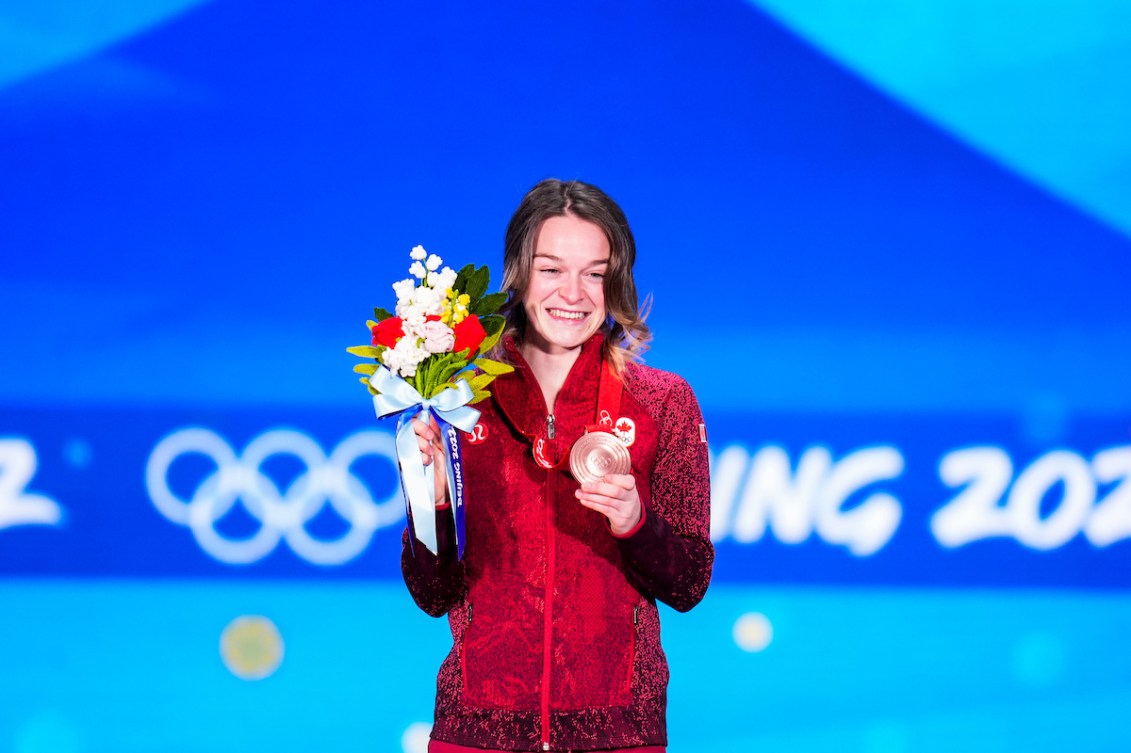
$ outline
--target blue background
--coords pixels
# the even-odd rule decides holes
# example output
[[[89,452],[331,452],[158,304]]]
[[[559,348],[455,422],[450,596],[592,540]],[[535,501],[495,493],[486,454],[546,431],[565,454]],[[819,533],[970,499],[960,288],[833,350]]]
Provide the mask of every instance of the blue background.
[[[1116,0],[976,3],[909,0],[608,3],[269,4],[256,0],[117,2],[8,0],[0,11],[0,752],[324,750],[419,751],[430,720],[434,673],[448,646],[447,628],[414,608],[396,571],[400,522],[377,525],[364,552],[334,564],[312,564],[285,541],[251,563],[223,563],[155,505],[145,471],[161,441],[195,426],[224,439],[236,454],[273,429],[294,431],[329,452],[360,432],[382,433],[344,347],[365,342],[371,307],[388,306],[418,242],[453,265],[489,263],[498,282],[503,229],[523,193],[543,176],[598,183],[624,206],[639,242],[638,287],[654,296],[652,364],[686,376],[705,409],[713,458],[716,576],[706,602],[686,616],[664,611],[665,644],[673,670],[669,715],[672,751],[1125,751],[1131,744],[1125,711],[1131,704],[1131,569],[1131,201],[1131,9]],[[279,670],[258,682],[239,679],[221,661],[220,633],[243,614],[268,616],[286,644]],[[390,461],[378,454],[350,467],[378,503],[397,494]],[[937,515],[984,491],[961,545],[940,536]],[[168,485],[186,499],[201,487],[209,465],[196,456],[170,467]],[[233,541],[253,535],[263,524],[238,505],[216,527]],[[330,542],[354,524],[324,506],[305,527]],[[285,453],[261,468],[284,491],[305,469]],[[968,457],[965,479],[944,471]]]

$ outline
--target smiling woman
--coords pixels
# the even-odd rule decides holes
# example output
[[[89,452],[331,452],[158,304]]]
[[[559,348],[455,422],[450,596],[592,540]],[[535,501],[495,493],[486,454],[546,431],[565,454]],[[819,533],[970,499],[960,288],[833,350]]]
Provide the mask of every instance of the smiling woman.
[[[529,289],[546,290],[550,285],[549,279],[566,271],[560,267],[563,254],[569,254],[575,264],[591,264],[579,270],[595,283],[599,274],[602,312],[591,334],[599,329],[605,333],[605,356],[617,371],[628,361],[638,357],[646,350],[652,334],[645,323],[649,302],[640,308],[633,273],[636,254],[635,241],[623,210],[597,187],[577,181],[564,182],[553,179],[540,182],[528,193],[510,221],[505,240],[503,288],[512,294],[503,311],[508,317],[509,331],[519,342],[527,340],[531,301],[540,294]],[[539,256],[545,263],[539,266]]]
[[[527,193],[508,227],[504,259],[508,330],[498,354],[516,367],[496,380],[475,431],[464,437],[465,480],[471,502],[466,508],[468,546],[462,561],[454,554],[449,516],[438,516],[439,554],[408,546],[410,532],[406,530],[401,569],[417,605],[433,616],[448,614],[455,642],[440,670],[431,751],[610,750],[662,753],[667,743],[665,712],[668,670],[660,642],[657,600],[685,612],[703,599],[711,574],[714,552],[709,536],[709,488],[707,450],[699,406],[683,379],[635,362],[650,335],[638,309],[632,272],[636,246],[621,209],[594,185],[546,180]],[[437,438],[435,427],[415,422],[425,463],[431,464]]]
[[[547,356],[572,352],[594,334],[605,321],[603,283],[609,258],[609,243],[599,226],[573,216],[567,215],[546,219],[539,232],[534,257],[533,272],[520,300],[530,325],[526,340],[527,347]]]

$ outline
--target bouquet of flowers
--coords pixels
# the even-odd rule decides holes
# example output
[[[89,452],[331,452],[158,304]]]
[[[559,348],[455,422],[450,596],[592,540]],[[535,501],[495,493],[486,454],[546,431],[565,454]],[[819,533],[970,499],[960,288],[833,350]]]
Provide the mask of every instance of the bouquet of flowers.
[[[415,537],[436,553],[434,465],[423,466],[410,420],[417,416],[426,421],[434,415],[444,440],[449,496],[456,525],[458,553],[462,557],[464,545],[462,468],[456,429],[471,433],[480,413],[469,405],[488,397],[487,385],[497,376],[513,370],[511,366],[485,357],[501,336],[506,322],[497,312],[506,299],[506,293],[487,294],[489,269],[467,264],[458,273],[443,265],[442,259],[417,245],[411,252],[410,277],[392,284],[397,297],[395,315],[380,307],[374,309],[375,319],[367,322],[372,335],[372,344],[347,348],[350,353],[374,361],[353,367],[371,392],[378,418],[398,416],[397,448],[403,490]]]

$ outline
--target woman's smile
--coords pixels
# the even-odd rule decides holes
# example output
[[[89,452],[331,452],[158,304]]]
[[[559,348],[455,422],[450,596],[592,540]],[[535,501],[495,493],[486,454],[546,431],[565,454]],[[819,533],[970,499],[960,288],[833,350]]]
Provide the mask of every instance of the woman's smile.
[[[550,217],[542,225],[536,243],[531,275],[523,296],[523,305],[528,318],[527,344],[549,354],[563,354],[576,350],[600,329],[606,318],[604,279],[610,255],[610,246],[604,231],[595,224],[571,215]]]

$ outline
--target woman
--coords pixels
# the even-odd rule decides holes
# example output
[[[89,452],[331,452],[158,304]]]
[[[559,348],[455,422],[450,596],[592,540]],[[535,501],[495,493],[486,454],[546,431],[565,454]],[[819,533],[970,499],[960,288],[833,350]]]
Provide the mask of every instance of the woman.
[[[463,560],[457,560],[450,514],[439,515],[440,555],[405,544],[401,561],[405,581],[417,604],[431,616],[449,615],[454,647],[440,669],[430,753],[611,750],[662,753],[667,742],[665,717],[668,670],[660,645],[657,599],[685,612],[705,595],[714,553],[709,537],[709,475],[705,432],[695,396],[681,378],[634,362],[651,338],[638,309],[633,275],[635,243],[621,208],[595,186],[547,179],[534,187],[522,201],[508,226],[504,256],[507,329],[497,355],[515,365],[515,371],[494,380],[475,432],[462,438],[466,490],[467,544]],[[628,446],[632,470],[578,483],[569,472],[569,449],[587,430],[610,431]],[[414,423],[426,464],[440,443],[434,426]]]

